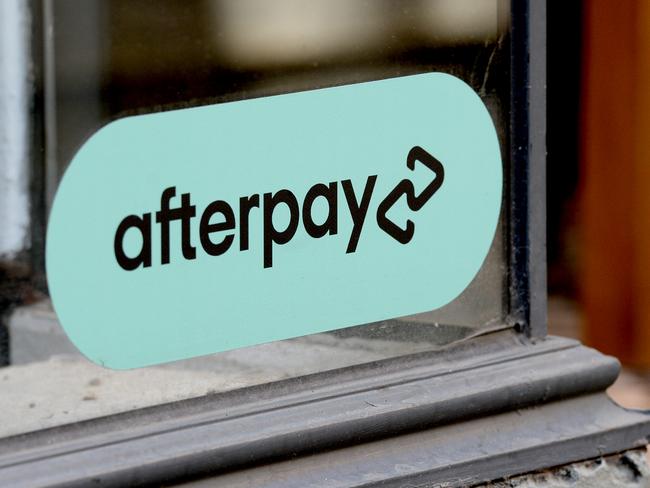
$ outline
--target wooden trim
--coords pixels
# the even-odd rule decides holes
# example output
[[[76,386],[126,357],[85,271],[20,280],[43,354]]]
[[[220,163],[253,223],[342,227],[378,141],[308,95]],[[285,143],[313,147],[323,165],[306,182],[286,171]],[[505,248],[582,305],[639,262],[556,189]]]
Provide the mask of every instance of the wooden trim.
[[[614,2],[606,0],[584,2],[584,24],[581,143],[581,214],[583,258],[581,273],[582,296],[585,313],[584,335],[587,343],[607,353],[618,356],[624,363],[641,367],[650,367],[650,152],[647,141],[650,136],[650,4],[633,0]]]

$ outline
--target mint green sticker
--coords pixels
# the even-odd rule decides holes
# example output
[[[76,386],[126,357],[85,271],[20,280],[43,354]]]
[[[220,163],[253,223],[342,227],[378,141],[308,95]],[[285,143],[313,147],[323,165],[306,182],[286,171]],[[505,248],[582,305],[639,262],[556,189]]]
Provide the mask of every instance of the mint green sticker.
[[[446,74],[435,73],[126,118],[108,124],[89,139],[77,153],[63,177],[51,212],[47,237],[47,276],[54,306],[67,335],[86,356],[98,364],[119,369],[145,366],[428,311],[446,305],[465,289],[481,267],[495,234],[502,194],[502,165],[497,135],[489,113],[477,94],[461,80]]]

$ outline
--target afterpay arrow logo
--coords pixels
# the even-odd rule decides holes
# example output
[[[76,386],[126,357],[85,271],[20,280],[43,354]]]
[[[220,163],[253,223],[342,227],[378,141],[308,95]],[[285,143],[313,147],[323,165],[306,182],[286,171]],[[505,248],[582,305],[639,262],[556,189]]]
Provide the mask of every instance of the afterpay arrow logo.
[[[405,194],[408,207],[415,212],[419,211],[438,190],[444,181],[444,168],[440,161],[419,146],[415,146],[410,151],[407,157],[407,166],[410,170],[414,170],[416,161],[420,161],[435,174],[435,179],[417,196],[413,183],[407,179],[400,181],[397,185],[378,206],[377,217],[378,226],[392,237],[402,244],[410,243],[415,231],[415,224],[408,218],[406,222],[406,228],[401,228],[388,218],[387,214],[396,202]]]

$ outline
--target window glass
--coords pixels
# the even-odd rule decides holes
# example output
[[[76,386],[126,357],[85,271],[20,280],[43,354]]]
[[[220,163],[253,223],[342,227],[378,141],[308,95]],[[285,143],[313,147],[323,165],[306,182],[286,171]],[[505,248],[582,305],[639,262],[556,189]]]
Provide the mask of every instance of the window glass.
[[[506,172],[509,164],[510,62],[509,3],[501,0],[378,0],[371,2],[340,0],[58,0],[45,2],[45,94],[44,98],[46,197],[48,209],[65,168],[83,142],[106,123],[120,117],[431,72],[446,72],[463,80],[477,92],[489,110],[497,130]],[[504,205],[494,241],[480,272],[461,295],[446,306],[429,312],[132,371],[112,371],[93,364],[80,355],[62,330],[47,298],[15,312],[10,320],[11,366],[0,371],[4,395],[11,403],[3,407],[6,418],[15,419],[0,426],[0,436],[4,436],[175,400],[437,348],[487,331],[505,327],[508,298],[507,258]]]

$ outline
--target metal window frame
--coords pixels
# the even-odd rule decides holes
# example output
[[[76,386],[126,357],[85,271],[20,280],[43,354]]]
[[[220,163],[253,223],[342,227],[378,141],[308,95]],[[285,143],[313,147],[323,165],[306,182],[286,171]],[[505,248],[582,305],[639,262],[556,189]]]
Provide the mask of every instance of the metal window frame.
[[[0,479],[12,486],[85,486],[94,482],[103,486],[182,484],[189,486],[311,486],[350,487],[422,485],[463,486],[617,452],[646,444],[650,433],[648,414],[623,410],[609,401],[603,392],[618,376],[619,362],[570,340],[546,337],[545,189],[545,2],[512,0],[512,64],[510,204],[509,209],[510,321],[519,327],[485,334],[438,351],[415,354],[123,413],[8,438],[0,439]],[[42,130],[34,130],[35,138],[43,138]]]
[[[541,338],[547,336],[546,221],[546,1],[512,1],[511,54],[512,58],[511,117],[511,149],[509,237],[510,249],[510,317],[528,336]]]

